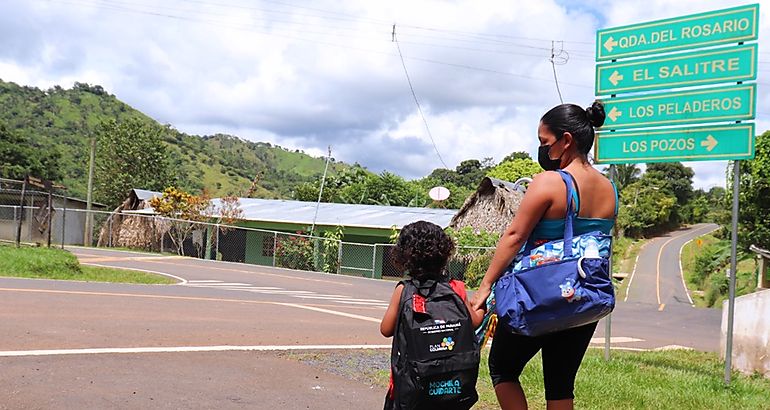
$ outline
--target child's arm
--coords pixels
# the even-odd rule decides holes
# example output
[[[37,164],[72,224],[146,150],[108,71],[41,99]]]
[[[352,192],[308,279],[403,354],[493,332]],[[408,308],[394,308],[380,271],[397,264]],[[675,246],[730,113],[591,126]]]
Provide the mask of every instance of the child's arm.
[[[466,299],[465,303],[470,315],[472,322],[473,327],[476,328],[482,323],[485,313],[485,309],[476,309],[472,306],[470,301]]]
[[[394,290],[388,307],[381,322],[380,329],[382,335],[386,337],[390,337],[394,335],[398,315],[401,296],[404,286],[399,284]]]

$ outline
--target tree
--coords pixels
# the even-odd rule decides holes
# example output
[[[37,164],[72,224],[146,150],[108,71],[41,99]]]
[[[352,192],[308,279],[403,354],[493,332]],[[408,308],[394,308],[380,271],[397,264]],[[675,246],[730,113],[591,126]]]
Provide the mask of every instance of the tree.
[[[57,180],[61,178],[61,174],[58,163],[60,158],[59,152],[52,148],[37,147],[31,144],[29,140],[17,132],[9,130],[4,123],[0,123],[0,177],[20,180],[30,175],[50,180]]]
[[[628,185],[621,195],[621,204],[617,221],[617,225],[622,236],[639,237],[653,234],[667,226],[677,203],[676,197],[668,191],[661,188],[660,182],[652,179],[643,179]]]
[[[489,171],[487,175],[491,177],[507,181],[514,182],[519,179],[525,177],[531,178],[536,174],[544,171],[535,160],[520,158],[501,163]]]
[[[739,223],[739,242],[742,248],[747,249],[751,244],[764,249],[770,249],[770,199],[770,149],[770,130],[766,132],[756,138],[754,160],[741,162],[740,202]],[[732,195],[728,195],[729,203],[732,203]],[[728,192],[732,193],[732,187],[728,185]],[[728,168],[732,170],[732,164]],[[729,181],[733,181],[731,175]]]
[[[649,178],[656,179],[664,182],[663,187],[673,193],[676,196],[678,204],[683,205],[692,198],[693,192],[693,184],[692,180],[694,176],[694,171],[690,168],[678,162],[671,163],[659,163],[647,164],[647,168],[645,173],[644,178]]]
[[[500,163],[504,162],[511,161],[519,159],[532,159],[530,155],[526,152],[522,151],[516,151],[506,156]]]
[[[648,164],[646,172],[642,177],[643,180],[649,180],[653,183],[657,183],[664,190],[674,195],[678,205],[671,213],[667,226],[672,229],[682,223],[687,223],[691,222],[691,210],[688,204],[693,197],[693,181],[694,171],[680,163],[676,162],[673,163],[660,163]]]
[[[112,121],[103,123],[98,134],[95,185],[96,199],[114,208],[123,201],[131,189],[136,188],[160,191],[174,182],[168,157],[166,144],[163,142],[164,128],[148,124],[136,118],[119,123]]]
[[[189,236],[196,225],[196,222],[201,222],[207,219],[205,212],[211,205],[210,199],[205,193],[199,196],[193,195],[175,187],[168,187],[163,192],[161,197],[153,197],[149,203],[156,213],[168,219],[169,229],[169,234],[180,255],[184,255],[184,242]]]
[[[615,180],[618,190],[621,191],[627,186],[637,181],[641,175],[641,171],[636,164],[617,164],[615,170],[616,168],[616,180]],[[609,168],[605,168],[605,174],[609,174]]]

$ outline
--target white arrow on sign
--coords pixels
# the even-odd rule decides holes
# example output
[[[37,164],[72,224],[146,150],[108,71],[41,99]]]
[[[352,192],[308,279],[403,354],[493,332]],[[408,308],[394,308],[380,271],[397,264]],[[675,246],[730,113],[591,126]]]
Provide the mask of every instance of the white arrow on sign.
[[[622,112],[615,107],[613,106],[607,116],[614,122],[616,121],[618,117],[622,116]]]
[[[606,42],[604,44],[605,49],[609,52],[612,52],[613,48],[618,45],[618,42],[614,40],[614,39],[611,35]]]
[[[620,81],[624,79],[624,76],[620,74],[616,69],[611,75],[610,74],[609,81],[615,86],[617,86]]]
[[[711,152],[716,146],[718,142],[713,136],[709,134],[706,138],[705,140],[701,141],[701,145],[702,147],[706,147],[707,151]]]

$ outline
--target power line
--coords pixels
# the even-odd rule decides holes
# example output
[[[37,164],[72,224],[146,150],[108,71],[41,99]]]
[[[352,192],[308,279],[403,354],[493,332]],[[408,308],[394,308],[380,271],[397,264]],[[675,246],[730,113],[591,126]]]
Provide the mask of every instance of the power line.
[[[343,18],[312,14],[305,14],[282,10],[274,10],[251,6],[227,4],[200,0],[181,0],[188,3],[207,5],[242,10],[250,10],[268,13],[338,20],[331,25],[305,21],[270,19],[269,23],[282,23],[288,25],[298,25],[304,28],[309,26],[323,28],[337,31],[362,32],[372,34],[380,30],[375,28],[367,30],[360,27],[345,27],[339,22],[353,23],[366,21],[381,23],[385,21],[350,14],[334,12],[321,9],[297,6],[295,7],[326,13],[343,15]],[[158,11],[157,9],[206,16],[213,16],[230,17],[230,14],[217,13],[198,9],[186,9],[170,6],[115,0],[91,0],[86,3],[72,3],[107,9],[113,9],[172,18],[184,18],[185,16],[172,15]],[[472,39],[448,37],[411,33],[405,34],[410,37],[418,37],[474,44],[508,46],[548,51],[547,47],[536,46],[495,39],[489,37],[501,37],[534,41],[550,41],[550,40],[492,34],[473,33],[449,30],[435,29],[429,29],[434,32],[440,33],[444,32],[452,36],[463,36],[468,37],[468,35],[454,33],[470,33]],[[310,34],[343,37],[350,37],[347,35],[335,33],[314,32],[292,29]],[[286,3],[278,1],[270,2],[291,7]],[[269,26],[265,29],[276,30],[276,26]],[[583,50],[569,50],[575,53],[579,53]],[[427,30],[427,28],[415,26],[421,30]],[[453,46],[435,45],[441,47],[451,47]],[[509,53],[501,50],[501,54]],[[154,9],[146,9],[150,6]],[[402,30],[401,35],[405,35]]]
[[[551,47],[551,54],[550,61],[552,66],[553,76],[560,102],[562,104],[564,103],[561,91],[559,86],[557,74],[555,66],[556,64],[556,55],[554,49],[554,43],[552,40]],[[566,64],[566,58],[564,62]]]
[[[394,42],[397,48],[409,87],[414,100],[427,132],[438,158],[445,168],[450,169],[444,161],[439,151],[431,132],[413,87],[398,41],[396,35],[396,25],[393,23],[392,42]]]
[[[213,20],[181,16],[170,14],[100,4],[79,2],[76,0],[46,0],[44,1],[80,6],[88,6],[113,11],[134,13],[185,21],[197,22],[230,29],[245,31],[262,35],[283,38],[328,46],[366,53],[377,54],[396,57],[398,54],[325,41],[259,30],[253,26],[237,26]],[[538,81],[551,82],[551,79],[540,78],[531,76],[464,64],[417,57],[403,56],[404,59],[464,69]],[[593,89],[593,87],[582,84],[578,84],[561,82],[561,84],[580,88]],[[296,30],[305,34],[319,34],[319,33]]]

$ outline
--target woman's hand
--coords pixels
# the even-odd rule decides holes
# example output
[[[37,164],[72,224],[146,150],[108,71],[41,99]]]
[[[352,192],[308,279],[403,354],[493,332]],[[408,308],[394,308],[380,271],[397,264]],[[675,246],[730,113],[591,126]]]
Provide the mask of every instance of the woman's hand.
[[[491,285],[485,283],[483,281],[478,290],[474,294],[471,302],[471,306],[475,309],[480,309],[486,311],[486,303],[487,299],[491,293]]]

